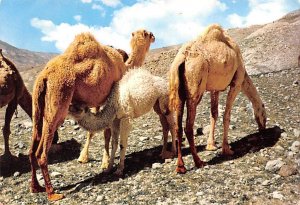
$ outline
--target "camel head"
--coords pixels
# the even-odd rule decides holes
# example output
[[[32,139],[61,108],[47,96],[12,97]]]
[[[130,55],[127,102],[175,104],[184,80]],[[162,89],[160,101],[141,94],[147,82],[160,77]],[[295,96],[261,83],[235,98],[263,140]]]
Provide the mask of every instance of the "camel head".
[[[69,107],[69,115],[71,115],[76,121],[77,119],[77,121],[82,119],[89,110],[89,109],[86,105],[82,104],[71,104]]]
[[[131,68],[135,66],[141,66],[145,60],[146,54],[149,50],[151,43],[155,42],[155,38],[152,32],[150,32],[144,29],[140,29],[132,33],[132,37],[130,43],[132,51],[132,52],[129,58],[126,62],[126,66]]]

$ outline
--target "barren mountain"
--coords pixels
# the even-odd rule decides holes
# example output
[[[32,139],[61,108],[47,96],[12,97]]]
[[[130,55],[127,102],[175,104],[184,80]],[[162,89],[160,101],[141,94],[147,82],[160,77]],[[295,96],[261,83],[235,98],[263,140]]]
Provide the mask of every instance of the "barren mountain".
[[[51,53],[37,52],[33,52],[28,50],[22,49],[17,48],[4,42],[0,40],[0,47],[3,51],[4,55],[8,58],[16,65],[18,70],[21,71],[30,69],[37,66],[45,64],[48,60],[58,54]]]

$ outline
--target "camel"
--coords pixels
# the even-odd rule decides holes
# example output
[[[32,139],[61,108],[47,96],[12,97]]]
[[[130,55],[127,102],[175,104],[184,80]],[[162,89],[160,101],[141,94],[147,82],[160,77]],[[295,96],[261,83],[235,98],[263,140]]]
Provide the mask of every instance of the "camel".
[[[9,137],[11,132],[10,129],[10,124],[13,114],[17,109],[18,104],[27,114],[31,119],[32,115],[32,98],[24,83],[22,78],[16,67],[8,58],[4,57],[3,53],[1,48],[0,50],[0,108],[7,106],[5,114],[5,121],[3,129],[4,142],[5,146],[4,155],[7,159],[11,157],[11,153],[9,147]],[[56,132],[54,141],[57,142],[58,138],[58,134]]]
[[[32,193],[47,192],[49,202],[64,198],[64,194],[55,193],[51,183],[48,171],[48,154],[53,138],[53,133],[64,120],[68,113],[68,108],[71,103],[85,104],[90,107],[96,107],[104,103],[111,90],[113,84],[121,79],[126,70],[121,54],[111,47],[100,44],[91,33],[81,33],[75,37],[74,41],[69,45],[65,52],[57,56],[49,61],[37,77],[34,85],[32,98],[33,102],[33,128],[32,141],[29,156],[31,164],[32,177],[30,189]],[[36,174],[37,164],[41,169],[45,184],[45,188],[39,185]],[[143,39],[152,42],[154,38],[145,30],[137,31],[146,37]]]
[[[118,138],[120,133],[120,162],[116,174],[123,175],[125,156],[127,145],[128,137],[131,127],[131,121],[149,112],[153,108],[155,112],[159,115],[160,121],[163,128],[163,148],[161,154],[162,158],[170,158],[174,156],[176,152],[176,147],[173,129],[174,123],[173,113],[169,111],[168,104],[168,84],[166,80],[160,77],[152,75],[149,71],[142,69],[132,69],[124,75],[122,79],[117,83],[114,86],[103,108],[95,115],[92,111],[83,105],[72,104],[69,108],[69,112],[82,127],[90,131],[97,131],[102,130],[107,127],[110,127],[112,131],[112,149],[108,168],[105,172],[110,172],[113,166],[116,151],[118,144]],[[172,135],[172,152],[167,152],[168,133],[170,131]]]
[[[139,30],[137,31],[132,33],[132,37],[130,43],[131,48],[132,52],[129,58],[127,53],[121,49],[117,49],[117,50],[122,56],[125,63],[127,69],[130,69],[136,67],[140,67],[143,63],[145,59],[147,51],[148,53],[150,46],[151,42],[152,44],[155,40],[155,38],[152,32],[147,32],[143,30]],[[102,169],[107,169],[108,167],[109,157],[109,145],[111,137],[111,132],[109,128],[104,130],[105,147],[103,151],[103,154],[101,166]],[[83,148],[77,161],[83,163],[87,163],[89,160],[89,151],[88,153],[90,143],[95,133],[89,132],[88,131],[86,138],[86,142]],[[91,109],[93,113],[95,113],[99,110],[99,106]]]
[[[78,162],[83,163],[87,163],[89,160],[89,146],[91,141],[95,134],[95,133],[88,131],[87,135],[86,136],[86,142],[84,146],[84,147],[80,153],[80,155],[77,160]],[[103,152],[103,157],[102,161],[101,168],[105,169],[108,167],[109,153],[109,146],[111,135],[111,131],[109,128],[104,130],[105,146],[105,148]],[[123,62],[126,62],[129,57],[128,56],[128,55],[124,50],[120,49],[115,49],[122,55],[123,59]],[[98,105],[97,107],[91,108],[90,107],[91,112],[96,113],[99,111],[100,107]],[[111,46],[110,46],[110,47],[114,48]]]
[[[218,115],[218,102],[219,92],[223,91],[228,87],[230,87],[227,97],[225,112],[223,118],[223,132],[222,153],[225,155],[230,155],[234,153],[230,148],[228,142],[228,133],[231,109],[237,94],[241,91],[248,97],[252,104],[256,121],[260,130],[266,129],[266,114],[264,105],[257,91],[245,69],[240,49],[238,45],[225,33],[220,25],[216,24],[211,24],[197,39],[182,46],[178,52],[171,66],[170,70],[169,91],[170,89],[169,100],[170,110],[176,113],[175,122],[175,131],[178,142],[178,158],[176,170],[177,173],[185,173],[186,171],[182,157],[181,149],[182,139],[182,120],[185,102],[187,107],[187,114],[185,132],[189,143],[195,166],[199,168],[205,165],[198,156],[195,148],[193,134],[193,128],[197,106],[200,102],[204,92],[209,91],[211,95],[211,121],[210,134],[207,141],[207,150],[216,150],[214,138],[214,133],[215,125]]]

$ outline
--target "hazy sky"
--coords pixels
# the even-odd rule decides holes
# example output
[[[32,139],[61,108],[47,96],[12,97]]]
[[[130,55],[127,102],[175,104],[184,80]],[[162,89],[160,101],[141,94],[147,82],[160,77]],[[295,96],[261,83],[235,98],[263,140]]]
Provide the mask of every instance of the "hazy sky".
[[[156,42],[150,48],[155,48],[182,43],[190,40],[194,38],[208,25],[212,23],[220,23],[224,28],[243,27],[255,24],[262,24],[274,21],[289,12],[300,8],[300,0],[127,0],[129,1],[121,0],[0,0],[0,40],[7,42],[19,48],[23,48],[35,51],[58,52],[62,52],[69,44],[73,40],[75,35],[84,31],[91,31],[101,43],[110,45],[130,51],[129,46],[130,36],[131,32],[140,28],[144,28],[153,32],[156,38]]]

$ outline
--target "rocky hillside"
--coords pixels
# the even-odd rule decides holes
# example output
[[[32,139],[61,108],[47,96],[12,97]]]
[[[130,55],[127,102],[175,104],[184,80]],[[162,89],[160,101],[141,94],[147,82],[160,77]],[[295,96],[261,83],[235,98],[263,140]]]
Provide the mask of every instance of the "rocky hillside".
[[[17,48],[6,43],[0,40],[0,47],[3,51],[4,55],[12,61],[16,66],[19,71],[22,71],[27,70],[40,65],[44,65],[47,62],[53,57],[58,54],[49,53],[37,52],[33,52],[28,50],[22,49]]]

